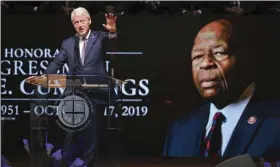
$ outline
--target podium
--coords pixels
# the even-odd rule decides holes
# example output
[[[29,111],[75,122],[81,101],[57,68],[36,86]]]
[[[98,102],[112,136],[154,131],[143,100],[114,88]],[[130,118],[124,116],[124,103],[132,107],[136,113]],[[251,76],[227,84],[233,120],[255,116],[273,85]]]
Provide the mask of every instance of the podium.
[[[93,165],[98,166],[120,166],[121,148],[121,143],[120,139],[121,129],[118,116],[120,111],[121,105],[116,99],[118,93],[114,90],[121,90],[121,86],[124,82],[116,78],[100,75],[80,75],[51,74],[29,77],[25,81],[34,87],[34,94],[30,104],[31,109],[30,116],[30,143],[31,167],[52,167],[85,166],[89,167]],[[114,106],[114,111],[109,110]],[[104,164],[103,158],[106,160]]]

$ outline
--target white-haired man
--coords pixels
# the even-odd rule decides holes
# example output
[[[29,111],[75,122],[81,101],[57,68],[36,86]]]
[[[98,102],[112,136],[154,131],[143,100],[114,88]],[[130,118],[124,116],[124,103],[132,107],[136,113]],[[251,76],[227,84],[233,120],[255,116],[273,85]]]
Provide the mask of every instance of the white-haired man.
[[[106,24],[103,24],[103,27],[109,32],[95,31],[90,29],[91,22],[91,18],[89,12],[84,8],[79,7],[73,10],[71,14],[71,20],[75,30],[76,30],[77,34],[69,38],[65,39],[62,43],[61,49],[59,54],[55,58],[49,65],[45,72],[45,73],[50,74],[56,73],[65,63],[68,65],[70,73],[77,72],[75,73],[89,74],[106,75],[107,73],[105,69],[104,62],[104,40],[117,38],[116,27],[116,16],[110,13],[105,15],[106,20]],[[78,44],[79,48],[79,57],[74,58],[74,52],[75,42],[77,35],[79,38]]]
[[[110,13],[105,15],[106,23],[102,25],[108,32],[90,30],[90,26],[92,21],[89,12],[84,8],[80,7],[73,10],[71,14],[71,21],[77,33],[71,37],[63,40],[60,52],[56,55],[55,59],[51,62],[45,72],[47,74],[55,74],[65,63],[68,65],[70,74],[76,73],[78,75],[92,75],[107,76],[107,72],[105,67],[104,58],[105,50],[104,45],[106,40],[113,40],[117,38],[116,27],[116,16]],[[81,159],[83,166],[89,164],[96,155],[97,141],[99,137],[97,133],[99,130],[97,129],[99,126],[96,120],[96,114],[89,115],[93,119],[91,122],[83,132],[83,134],[77,133],[76,134],[68,132],[67,133],[65,140],[63,152],[64,161],[69,167],[77,158]],[[82,82],[92,81],[95,83],[107,83],[105,76],[93,79],[87,77],[85,81],[82,78]],[[100,100],[94,94],[94,97],[89,97],[94,104],[99,104]]]

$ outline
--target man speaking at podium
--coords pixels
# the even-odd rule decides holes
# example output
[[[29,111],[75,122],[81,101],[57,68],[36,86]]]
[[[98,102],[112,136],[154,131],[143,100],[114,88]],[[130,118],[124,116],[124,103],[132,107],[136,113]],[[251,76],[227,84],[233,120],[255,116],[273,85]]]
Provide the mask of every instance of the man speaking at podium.
[[[56,55],[55,59],[51,62],[45,72],[45,74],[56,74],[59,69],[62,68],[65,63],[68,65],[70,74],[85,75],[92,75],[107,76],[104,59],[105,49],[105,45],[107,40],[114,40],[117,38],[116,25],[116,17],[111,13],[105,15],[106,23],[102,25],[108,32],[95,31],[90,29],[90,26],[92,21],[89,12],[84,8],[79,7],[73,10],[71,14],[71,20],[75,30],[77,31],[76,35],[66,39],[62,43],[60,52]],[[65,147],[63,151],[64,160],[69,166],[76,158],[80,158],[83,162],[84,165],[88,165],[89,161],[92,161],[92,159],[95,155],[96,151],[97,139],[98,137],[96,131],[96,122],[92,121],[90,125],[84,130],[88,136],[86,136],[87,145],[84,140],[73,140],[73,138],[78,138],[73,136],[72,132],[68,133],[68,135],[65,140]],[[94,80],[93,78],[93,82],[99,84],[108,82],[100,77],[100,79]],[[83,155],[77,155],[77,149],[80,153],[83,152]],[[80,147],[84,148],[82,152]],[[82,78],[82,82],[88,82],[84,81]],[[78,48],[78,51],[74,50]],[[72,157],[76,155],[78,157]],[[78,136],[79,138],[83,136]],[[87,79],[90,77],[86,77]]]
[[[254,34],[250,38],[245,34],[250,33],[241,27],[243,23],[229,19],[221,19],[212,21],[200,29],[195,38],[191,53],[193,81],[200,95],[206,100],[205,104],[173,123],[169,130],[164,148],[163,156],[184,157],[231,157],[243,154],[248,154],[253,157],[276,158],[280,158],[280,109],[279,100],[275,100],[263,98],[263,94],[260,94],[254,81],[254,48],[256,46],[246,40],[251,40]]]
[[[113,40],[117,38],[116,27],[116,16],[110,13],[105,15],[107,24],[102,26],[110,33],[105,32],[95,31],[90,29],[91,22],[91,18],[88,12],[85,8],[80,7],[73,10],[71,14],[71,20],[75,30],[77,32],[75,36],[65,39],[62,43],[60,52],[56,55],[55,59],[51,62],[45,72],[47,74],[54,74],[66,63],[69,68],[69,73],[85,74],[92,75],[94,74],[99,75],[107,75],[104,60],[104,55],[105,43],[107,39]],[[79,53],[75,56],[75,40],[78,40]]]

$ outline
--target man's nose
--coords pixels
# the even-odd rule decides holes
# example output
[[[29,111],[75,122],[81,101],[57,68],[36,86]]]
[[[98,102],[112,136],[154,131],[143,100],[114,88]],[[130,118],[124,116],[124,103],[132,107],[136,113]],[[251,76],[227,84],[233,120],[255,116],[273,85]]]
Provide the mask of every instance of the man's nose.
[[[80,22],[78,22],[78,27],[82,27],[82,23]]]
[[[212,55],[213,54],[206,54],[203,59],[200,65],[200,68],[203,69],[207,69],[216,68],[215,60],[214,59]]]

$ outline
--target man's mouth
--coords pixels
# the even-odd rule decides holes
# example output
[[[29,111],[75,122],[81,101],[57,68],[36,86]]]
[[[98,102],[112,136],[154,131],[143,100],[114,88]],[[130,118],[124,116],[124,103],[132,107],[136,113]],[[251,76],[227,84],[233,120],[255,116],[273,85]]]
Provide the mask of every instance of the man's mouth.
[[[212,88],[216,86],[217,84],[218,86],[219,81],[216,79],[205,79],[201,80],[200,84],[202,88],[207,89],[208,88]]]

